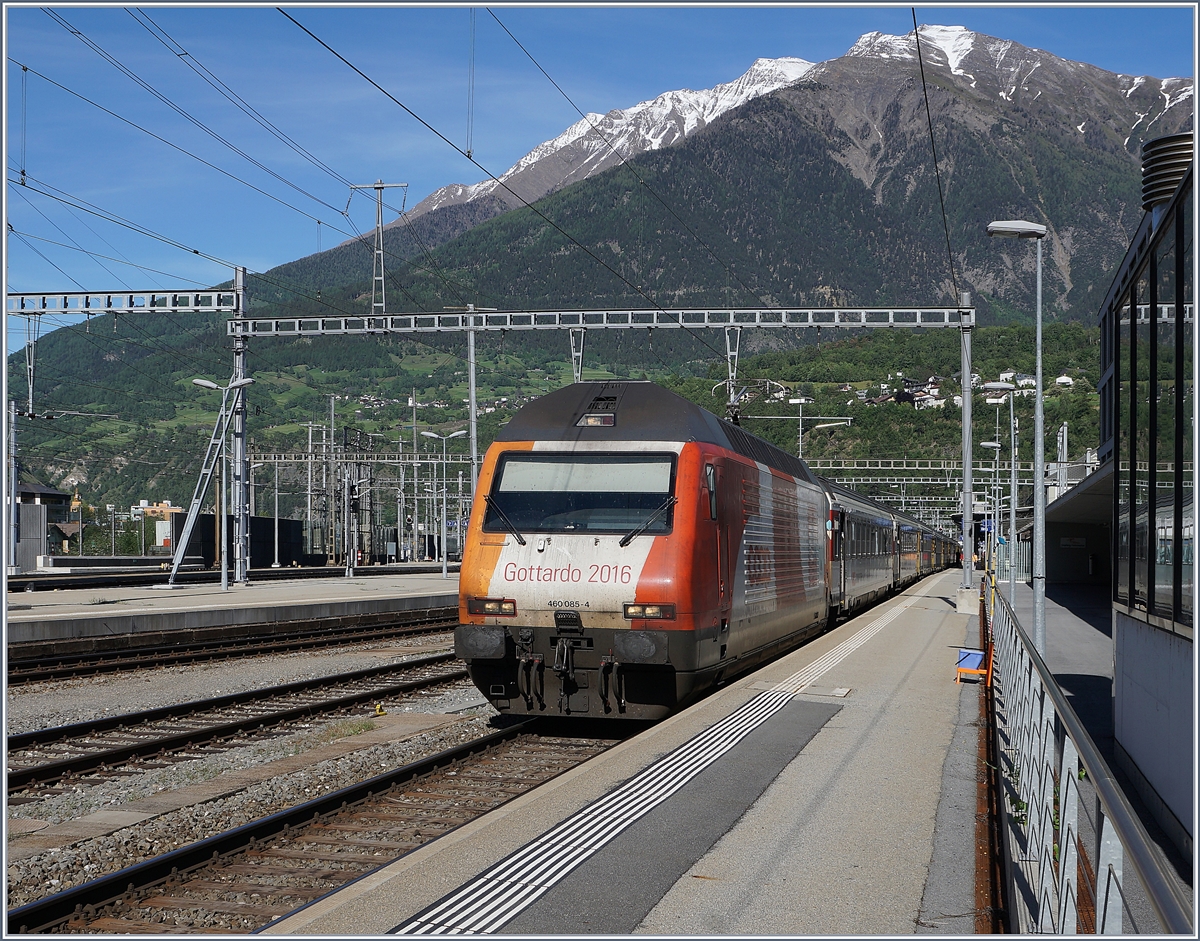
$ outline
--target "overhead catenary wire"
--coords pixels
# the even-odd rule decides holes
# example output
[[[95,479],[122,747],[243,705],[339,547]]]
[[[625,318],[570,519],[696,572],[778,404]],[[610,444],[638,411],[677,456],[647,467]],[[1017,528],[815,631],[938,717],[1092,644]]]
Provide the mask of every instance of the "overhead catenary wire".
[[[287,11],[277,7],[278,11],[324,48],[443,142],[466,159],[530,211],[583,252],[600,266],[644,298],[656,309],[662,309],[642,288],[634,284],[544,213],[534,204],[524,198],[484,166],[473,156],[468,157],[464,150],[454,143],[444,134],[397,98],[357,66],[293,17]]]
[[[130,120],[66,86],[29,67],[29,72],[51,85],[67,93],[182,154],[210,168],[232,180],[320,224],[322,220],[310,213],[265,190],[251,182],[207,160],[190,150],[177,144]],[[353,238],[356,233],[341,230],[329,223],[324,223],[349,238]],[[11,57],[9,59],[16,64],[21,64]]]
[[[236,107],[300,156],[344,185],[350,185],[350,181],[318,158],[271,122],[195,58],[192,54],[173,38],[141,8],[126,11],[130,15],[194,72]]]
[[[188,246],[170,237],[149,228],[59,189],[44,181],[30,176],[26,185],[29,190],[136,232],[142,235],[159,241],[181,250],[231,268],[239,267],[236,263]],[[268,279],[264,273],[247,269],[248,273],[284,289],[300,294],[305,292],[277,279]],[[127,264],[160,274],[173,277],[170,273],[101,255],[104,259]],[[28,236],[63,247],[91,254],[97,254],[38,236]],[[321,302],[333,309],[353,317],[354,312],[333,307],[326,302]],[[211,288],[211,285],[188,278],[179,279]]]
[[[625,158],[615,146],[577,105],[537,60],[498,17],[492,9],[488,8],[488,12],[500,27],[589,126],[596,135],[618,159],[623,167],[629,170],[637,180],[705,250],[760,306],[770,307],[755,291],[745,284],[729,264],[724,261],[676,212],[667,201],[662,198]]]
[[[96,263],[112,277],[122,284],[126,289],[130,289],[128,284],[109,268],[101,263],[98,255],[85,249],[68,233],[29,200],[18,186],[11,181],[8,181],[10,188],[32,209],[71,242],[76,249],[91,256]]]
[[[914,34],[923,92],[933,163],[937,184],[941,214],[945,238],[949,270],[954,290],[954,302],[958,303],[960,298],[951,246],[949,229],[945,209],[945,203],[936,150],[927,85],[925,78],[916,13],[914,6],[911,10],[914,26]]]
[[[314,221],[320,227],[323,223],[349,239],[366,242],[366,235],[357,229],[346,210],[334,210],[343,216],[353,231],[349,232],[310,213],[290,203],[244,179],[210,162],[120,115],[79,93],[33,69],[29,69],[23,64],[10,57],[10,60],[50,84],[164,144],[171,148],[196,160],[206,166],[268,198]],[[447,276],[438,266],[429,248],[421,237],[409,218],[402,211],[388,205],[388,208],[399,213],[401,220],[420,249],[420,253],[425,259],[429,269],[425,269],[411,258],[400,257],[385,249],[385,255],[394,258],[402,265],[410,267],[417,271],[426,270],[436,275],[450,291],[462,301],[462,290],[470,290],[477,297],[482,294],[486,299],[491,299],[489,295],[455,281]],[[319,167],[341,183],[347,179],[319,161],[271,124],[223,83],[214,76],[213,81],[221,86],[224,95],[248,113],[253,112],[257,120],[300,153],[307,156]],[[178,55],[187,55],[190,65],[194,64],[195,68],[211,76],[210,72],[201,65],[180,46]],[[162,100],[166,98],[133,75],[133,78]],[[96,47],[98,51],[116,66],[122,68],[114,59]],[[198,123],[176,106],[175,110],[196,123]],[[92,45],[82,34],[76,31],[77,35]],[[237,148],[233,148],[237,153],[242,154]],[[277,174],[273,174],[278,178],[283,179]],[[166,40],[158,38],[166,44]],[[150,30],[146,24],[141,24]],[[24,182],[24,172],[21,180]]]
[[[138,7],[135,11],[126,10],[133,18],[156,38],[175,56],[236,107],[304,159],[342,185],[351,186],[350,180],[309,151],[269,120],[205,66],[144,11]],[[384,202],[385,208],[398,213],[402,212]]]
[[[261,170],[297,192],[335,212],[340,212],[336,207],[266,166],[204,123],[193,116],[134,72],[54,11],[43,7],[45,13],[132,81],[200,130]]]
[[[469,161],[478,169],[553,229],[582,251],[597,264],[646,300],[653,309],[664,310],[660,304],[642,288],[629,280],[532,203],[524,198],[472,156],[468,157],[466,153],[444,134],[397,98],[357,66],[284,10],[277,7],[278,11],[324,48],[443,142]],[[697,334],[698,341],[720,356],[725,355]]]
[[[44,181],[28,176],[26,185],[30,190],[72,206],[80,210],[192,254],[226,267],[233,269],[240,267],[236,263],[185,244],[95,205],[65,192]]]
[[[470,16],[468,78],[467,113],[466,145],[465,152],[469,159],[473,154],[473,128],[475,84],[476,15],[476,10],[472,7],[469,12]]]
[[[27,68],[22,65],[21,86],[21,152],[20,171],[23,182],[27,163],[27,152],[26,148],[27,136]]]
[[[17,231],[9,223],[8,228],[9,234],[13,235],[24,244],[32,251],[74,284],[82,291],[86,290],[81,284],[38,249],[27,241],[25,234]]]
[[[182,276],[174,275],[164,271],[135,263],[126,260],[105,255],[81,247],[77,245],[71,245],[33,234],[19,231],[13,228],[10,223],[9,228],[10,233],[23,239],[28,238],[40,241],[73,251],[80,252],[96,258],[127,265],[151,273],[172,277],[181,282],[185,282],[204,287],[210,287],[209,283]],[[87,292],[85,288],[59,268],[60,273],[67,277],[82,291]],[[29,293],[29,292],[15,292],[11,293]],[[78,312],[86,313],[85,309]],[[39,252],[42,258],[46,257]]]

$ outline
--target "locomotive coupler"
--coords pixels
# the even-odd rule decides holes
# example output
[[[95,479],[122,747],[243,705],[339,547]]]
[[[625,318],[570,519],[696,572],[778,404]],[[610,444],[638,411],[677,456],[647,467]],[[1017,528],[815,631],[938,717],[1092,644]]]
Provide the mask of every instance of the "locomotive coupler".
[[[535,697],[541,709],[545,709],[544,694],[543,658],[541,654],[532,654],[521,657],[518,665],[517,678],[517,687],[525,702],[527,709],[532,709]]]
[[[621,670],[621,663],[614,660],[612,668],[612,678],[614,693],[616,697],[619,712],[624,713],[626,709],[626,705],[624,685],[624,680]]]
[[[602,702],[604,711],[606,714],[611,711],[611,706],[609,700],[609,694],[610,674],[614,669],[616,661],[614,657],[610,656],[602,656],[599,671],[599,695]]]
[[[560,637],[555,648],[554,671],[561,677],[569,677],[573,679],[574,669],[574,649],[566,637]]]

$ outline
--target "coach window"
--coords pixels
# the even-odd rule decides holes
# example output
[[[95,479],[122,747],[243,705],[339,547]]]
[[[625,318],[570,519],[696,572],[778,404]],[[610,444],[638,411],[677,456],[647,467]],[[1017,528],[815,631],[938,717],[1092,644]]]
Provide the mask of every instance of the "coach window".
[[[1195,532],[1192,452],[1194,431],[1191,418],[1194,404],[1193,371],[1194,290],[1193,202],[1190,184],[1186,196],[1178,203],[1175,236],[1180,249],[1176,252],[1180,303],[1176,303],[1177,345],[1177,361],[1176,382],[1182,386],[1182,394],[1177,396],[1176,416],[1178,432],[1175,455],[1176,545],[1173,573],[1176,588],[1174,592],[1181,624],[1193,624],[1193,559]]]
[[[709,463],[705,468],[707,488],[709,492],[709,499],[710,519],[717,520],[717,503],[716,476],[715,467]]]

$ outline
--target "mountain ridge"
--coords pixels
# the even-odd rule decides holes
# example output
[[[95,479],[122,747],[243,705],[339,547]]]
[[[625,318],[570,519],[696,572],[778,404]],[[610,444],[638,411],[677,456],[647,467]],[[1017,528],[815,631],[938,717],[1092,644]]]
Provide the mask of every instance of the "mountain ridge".
[[[900,36],[874,31],[863,34],[842,56],[816,63],[799,58],[759,59],[740,78],[703,90],[675,89],[626,109],[613,109],[604,115],[590,114],[555,137],[538,145],[498,177],[473,184],[451,183],[436,189],[406,213],[409,222],[438,209],[492,197],[509,210],[592,176],[636,154],[677,144],[735,107],[799,81],[818,81],[845,58],[916,61],[917,44],[913,32]],[[1192,78],[1159,78],[1110,73],[1091,65],[956,26],[922,25],[920,31],[922,60],[931,71],[944,68],[952,75],[971,78],[970,88],[977,88],[976,71],[990,69],[1009,81],[990,81],[998,98],[1011,102],[1019,90],[1024,90],[1046,55],[1055,63],[1127,78],[1126,97],[1155,83],[1166,104],[1155,114],[1152,99],[1122,141],[1126,148],[1140,122],[1150,117],[1140,138],[1167,112],[1193,96]],[[516,196],[505,191],[502,182],[512,189]]]

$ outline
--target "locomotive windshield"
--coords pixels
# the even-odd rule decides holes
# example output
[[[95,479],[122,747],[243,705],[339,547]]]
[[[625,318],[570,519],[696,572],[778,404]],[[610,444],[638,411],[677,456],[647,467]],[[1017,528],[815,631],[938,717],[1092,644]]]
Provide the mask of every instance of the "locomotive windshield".
[[[673,493],[675,455],[595,454],[552,454],[529,452],[513,452],[501,456],[484,520],[485,532],[509,532],[505,517],[516,531],[556,533],[567,532],[611,533],[625,534],[642,525]],[[657,514],[642,531],[650,535],[671,532],[674,511],[669,506]]]

